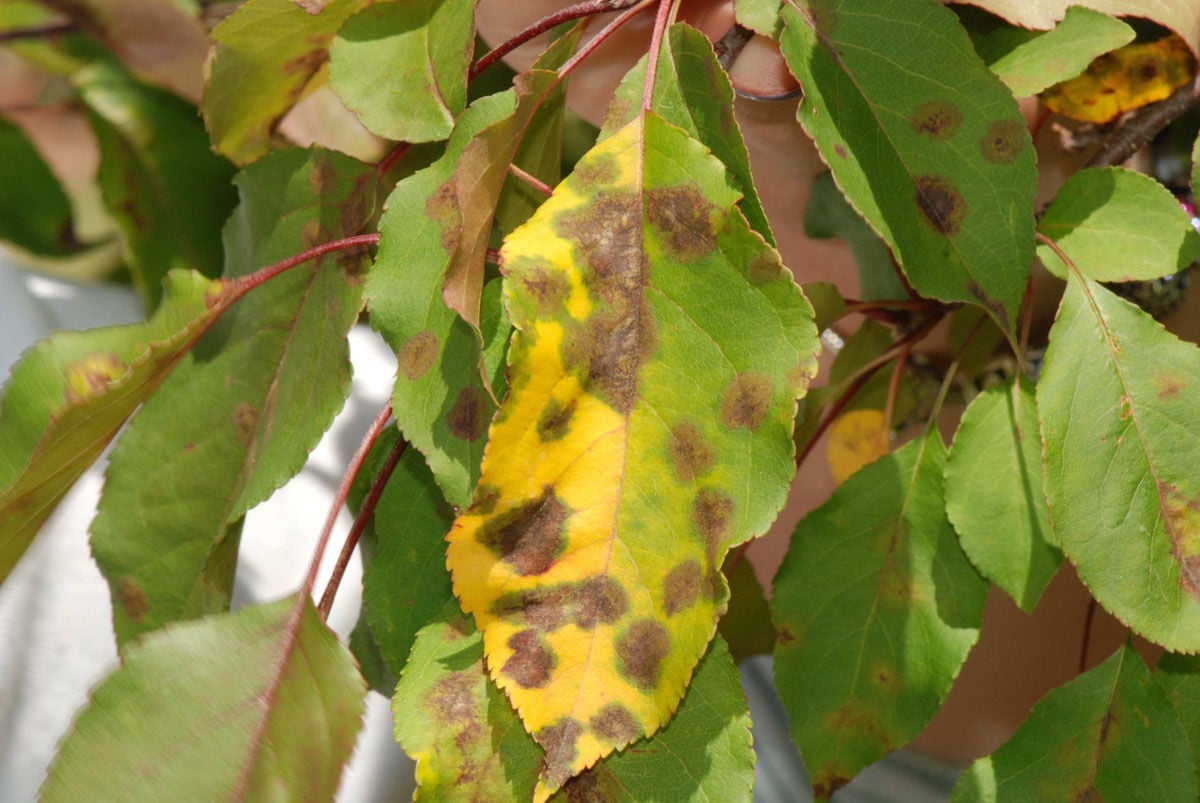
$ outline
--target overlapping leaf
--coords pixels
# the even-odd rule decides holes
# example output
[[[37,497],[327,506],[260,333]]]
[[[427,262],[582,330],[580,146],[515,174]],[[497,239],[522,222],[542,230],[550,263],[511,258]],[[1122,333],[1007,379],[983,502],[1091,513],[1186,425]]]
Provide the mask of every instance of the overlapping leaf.
[[[858,272],[861,299],[868,300],[908,298],[908,292],[898,276],[893,258],[887,246],[855,211],[838,189],[831,172],[824,172],[815,177],[812,184],[804,219],[805,236],[817,239],[839,238],[849,246],[854,256]]]
[[[775,644],[775,633],[767,600],[750,561],[742,558],[731,568],[727,565],[725,572],[730,586],[730,599],[727,611],[721,617],[718,624],[718,632],[727,644],[733,660],[738,663],[749,656],[770,654]]]
[[[736,19],[738,23],[762,35],[777,39],[782,29],[782,22],[780,18],[780,10],[783,4],[783,0],[734,0],[734,7]]]
[[[548,755],[538,792],[541,799],[599,758],[666,723],[711,635],[728,593],[720,569],[726,548],[764,531],[781,506],[792,471],[791,427],[796,405],[815,369],[816,336],[810,307],[773,252],[745,223],[721,165],[694,139],[648,112],[595,146],[529,222],[509,236],[502,252],[509,312],[517,329],[509,353],[509,394],[491,427],[479,489],[450,534],[449,561],[457,595],[483,631],[489,668]]]
[[[116,66],[98,62],[72,76],[102,151],[98,178],[108,210],[121,227],[127,264],[149,307],[156,305],[161,295],[163,278],[172,268],[190,268],[212,277],[221,273],[223,259],[220,241],[215,236],[238,199],[232,183],[234,167],[211,151],[208,138],[194,106],[165,91],[137,83]]]
[[[1200,743],[1200,656],[1174,653],[1164,653],[1155,666],[1154,678],[1167,694],[1167,698],[1188,736],[1194,758],[1198,755],[1197,747]]]
[[[982,574],[1002,588],[1024,610],[1031,613],[1039,597],[1061,563],[1062,555],[1053,543],[1042,484],[1041,445],[1033,386],[1024,378],[988,389],[974,400],[963,415],[946,463],[946,513],[958,532],[963,549]]]
[[[115,632],[120,643],[172,620],[223,610],[228,603],[241,516],[298,471],[348,394],[350,374],[346,334],[359,312],[361,251],[340,252],[288,271],[247,294],[192,350],[140,412],[114,450],[92,535],[92,552],[113,591]],[[374,194],[373,169],[341,154],[314,149],[278,151],[247,168],[237,179],[242,202],[225,231],[228,275],[240,276],[309,247],[356,231],[371,214]]]
[[[57,179],[20,128],[0,117],[0,183],[5,189],[0,195],[0,239],[33,253],[48,256],[63,256],[79,249],[79,244],[75,239],[70,202]]]
[[[1152,177],[1134,171],[1116,167],[1082,169],[1068,179],[1038,223],[1039,231],[1052,239],[1087,276],[1102,282],[1152,279],[1184,269],[1200,256],[1200,237],[1175,197]],[[1037,255],[1052,273],[1066,279],[1066,267],[1050,247],[1040,243]]]
[[[1196,766],[1185,732],[1162,691],[1135,651],[1126,645],[1099,666],[1051,692],[1038,702],[1013,737],[993,754],[972,764],[950,797],[956,803],[975,801],[1078,800],[1193,800],[1196,796]]]
[[[210,32],[215,45],[207,65],[202,109],[215,150],[242,165],[267,152],[274,127],[299,99],[324,81],[329,44],[346,19],[366,5],[368,0],[330,0],[318,14],[310,14],[292,0],[247,0]]]
[[[817,797],[826,798],[868,765],[917,736],[941,705],[979,632],[987,587],[969,563],[944,512],[943,485],[944,447],[936,430],[869,465],[838,487],[828,502],[802,519],[775,580],[771,603],[778,632],[774,666],[776,686],[788,711],[792,736],[800,748]]]
[[[368,130],[387,139],[422,142],[446,139],[467,102],[466,78],[474,43],[474,0],[392,0],[368,6],[349,19],[338,31],[330,49],[330,84],[349,109],[353,110]]]
[[[920,292],[942,300],[971,302],[983,306],[1009,333],[1025,287],[1032,257],[1034,154],[1026,128],[1012,95],[982,63],[953,13],[934,0],[889,0],[873,3],[868,11],[843,0],[811,0],[803,11],[792,5],[784,6],[783,54],[806,92],[798,115],[849,201],[889,244],[913,286]]]
[[[333,799],[345,761],[350,757],[364,709],[364,689],[351,656],[321,620],[305,593],[245,610],[171,628],[130,649],[123,666],[92,692],[91,700],[64,741],[40,794],[44,801],[110,800],[141,801],[188,800],[286,800]]]
[[[1082,580],[1106,609],[1144,636],[1174,651],[1200,651],[1200,475],[1196,470],[1196,455],[1200,453],[1200,410],[1194,402],[1200,389],[1200,349],[1175,338],[1144,312],[1073,270],[1051,336],[1037,393],[1045,462],[1045,489],[1056,538]]]

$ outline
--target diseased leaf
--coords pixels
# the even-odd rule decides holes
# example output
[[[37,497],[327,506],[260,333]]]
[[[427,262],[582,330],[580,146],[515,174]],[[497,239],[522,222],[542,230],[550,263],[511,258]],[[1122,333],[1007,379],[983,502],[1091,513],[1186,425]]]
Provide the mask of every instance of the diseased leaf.
[[[119,644],[168,622],[223,610],[228,603],[233,571],[223,568],[235,546],[241,516],[302,468],[309,453],[340,408],[349,390],[350,374],[346,336],[360,309],[362,251],[337,252],[284,273],[245,295],[192,350],[139,413],[113,451],[98,514],[92,528],[92,553],[113,590],[114,626]],[[224,232],[228,276],[241,276],[309,247],[356,232],[372,212],[374,173],[370,167],[338,153],[316,150],[278,150],[243,171],[236,180],[242,201]]]
[[[854,255],[858,271],[861,299],[866,300],[895,299],[908,298],[908,292],[898,277],[894,260],[888,247],[846,200],[835,183],[831,172],[826,171],[816,176],[812,184],[804,220],[805,236],[817,239],[839,238],[847,244]]]
[[[54,257],[68,255],[81,247],[74,235],[71,204],[58,180],[20,128],[0,117],[0,186],[5,188],[0,194],[0,239],[37,255]]]
[[[827,446],[827,458],[830,470],[835,482],[840,484],[866,465],[888,453],[891,445],[889,427],[882,410],[867,407],[844,412],[833,421],[829,428],[829,438]]]
[[[188,800],[288,800],[333,799],[344,763],[349,759],[364,710],[364,687],[350,655],[319,617],[306,595],[301,594],[231,614],[176,626],[152,636],[129,651],[122,666],[92,692],[90,704],[77,719],[49,771],[40,799],[47,801],[110,800],[141,801]]]
[[[768,604],[762,588],[756,577],[753,566],[749,560],[741,559],[731,571],[727,566],[725,571],[730,587],[730,597],[728,609],[718,622],[718,632],[727,644],[733,660],[737,663],[753,655],[768,654],[774,649],[775,633]]]
[[[800,748],[817,797],[826,798],[865,767],[914,738],[939,708],[979,633],[987,587],[968,562],[944,513],[942,480],[945,448],[935,430],[863,468],[836,489],[828,502],[801,520],[775,581],[771,602],[777,631],[774,668],[777,687],[788,713],[792,737]]]
[[[1075,77],[1085,70],[1094,58],[1131,42],[1135,35],[1133,29],[1119,20],[1081,5],[1071,5],[1053,30],[1041,31],[1018,27],[998,26],[991,30],[971,34],[977,51],[991,70],[997,74],[1017,97],[1032,96],[1061,81]]]
[[[1082,169],[1069,178],[1039,222],[1038,230],[1056,243],[1085,275],[1102,282],[1118,282],[1151,279],[1183,270],[1200,256],[1200,237],[1176,198],[1151,176],[1118,167]],[[1037,254],[1047,268],[1061,278],[1066,278],[1066,268],[1053,250],[1044,244],[1038,244]]]
[[[329,79],[333,89],[371,132],[388,139],[421,142],[444,140],[450,133],[456,120],[467,103],[467,71],[474,47],[474,0],[392,0],[374,4],[359,11],[339,29],[330,49]]]
[[[733,112],[733,89],[728,77],[718,62],[711,43],[697,30],[683,23],[672,26],[664,39],[655,76],[652,109],[668,122],[681,128],[705,145],[726,167],[741,195],[738,205],[753,229],[773,246],[775,239],[753,183],[748,154]],[[623,79],[615,94],[600,135],[602,139],[629,123],[639,112],[645,82],[646,62],[645,57]]]
[[[1072,272],[1051,335],[1036,393],[1044,451],[1045,489],[1055,536],[1084,583],[1107,611],[1147,638],[1174,651],[1200,651],[1200,479],[1194,457],[1200,453],[1200,410],[1193,401],[1200,390],[1200,349],[1173,337],[1148,315],[1091,280]]]
[[[207,63],[202,110],[215,149],[240,165],[252,161],[267,152],[275,126],[291,107],[310,91],[325,82],[328,47],[345,20],[367,4],[367,0],[330,0],[319,14],[309,14],[292,0],[247,0],[210,32],[215,45]]]
[[[944,301],[965,301],[983,306],[1011,334],[1032,261],[1035,158],[1028,132],[1012,95],[982,63],[953,13],[934,0],[879,0],[867,11],[845,0],[813,0],[804,11],[785,5],[782,52],[806,92],[798,116],[851,204],[887,242],[916,290]]]
[[[1124,646],[1102,664],[1053,691],[1035,704],[1028,718],[1008,742],[991,755],[972,764],[950,797],[956,803],[975,801],[1090,800],[1190,800],[1196,798],[1196,766],[1183,729],[1160,688],[1132,647]]]
[[[1183,728],[1187,732],[1193,758],[1197,755],[1197,745],[1200,745],[1200,656],[1174,653],[1164,653],[1155,666],[1154,677],[1165,692],[1170,703]]]
[[[139,84],[114,65],[96,62],[72,76],[100,146],[99,183],[109,212],[120,226],[126,260],[137,287],[152,309],[161,298],[163,277],[173,268],[190,268],[212,277],[220,275],[223,262],[221,243],[214,237],[234,207],[238,196],[231,182],[235,171],[231,164],[211,151],[208,137],[193,105],[163,90]]]
[[[794,468],[790,435],[796,403],[814,372],[817,343],[810,307],[774,253],[744,221],[720,163],[683,132],[649,112],[596,145],[530,221],[507,237],[502,253],[508,308],[516,329],[509,353],[509,395],[493,420],[478,490],[449,536],[449,558],[456,594],[484,632],[489,668],[549,757],[537,790],[540,800],[608,752],[665,725],[713,631],[727,594],[720,568],[727,548],[765,530],[781,506]],[[630,727],[615,734],[591,722],[606,705],[618,706]]]
[[[1062,555],[1053,543],[1042,484],[1041,445],[1033,386],[1023,376],[1018,383],[1011,381],[985,390],[965,411],[951,447],[945,471],[946,513],[958,532],[962,547],[980,573],[1003,589],[1026,613],[1033,610],[1041,594],[1061,563]]]
[[[0,403],[0,580],[7,576],[61,498],[90,464],[97,458],[128,417],[173,368],[183,353],[224,308],[220,284],[190,272],[170,273],[160,309],[145,323],[80,332],[58,332],[29,349],[13,370]]]

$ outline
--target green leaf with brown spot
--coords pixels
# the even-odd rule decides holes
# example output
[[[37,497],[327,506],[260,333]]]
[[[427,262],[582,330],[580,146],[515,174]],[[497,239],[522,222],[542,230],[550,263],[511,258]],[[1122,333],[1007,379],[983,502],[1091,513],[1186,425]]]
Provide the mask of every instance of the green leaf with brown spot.
[[[367,0],[330,0],[319,14],[310,14],[292,0],[247,0],[210,32],[214,45],[207,63],[202,109],[215,150],[241,165],[250,162],[268,152],[275,127],[292,106],[309,92],[325,83],[329,44],[346,20],[367,4]]]
[[[157,387],[196,338],[219,315],[221,286],[193,272],[174,272],[168,276],[163,300],[153,317],[144,323],[80,332],[58,332],[27,350],[7,381],[0,406],[0,580],[7,576],[61,498],[110,441],[137,406]]]
[[[680,23],[672,26],[664,40],[656,70],[652,109],[668,122],[681,128],[704,145],[723,162],[741,195],[738,205],[753,229],[772,245],[776,243],[770,225],[756,192],[751,173],[748,153],[733,112],[733,89],[728,77],[718,62],[711,43],[703,34],[688,25]],[[644,57],[622,80],[609,109],[600,136],[601,140],[631,121],[639,113],[645,81],[646,61]]]
[[[1032,263],[1035,159],[1026,125],[1010,92],[982,63],[953,12],[935,0],[879,0],[867,10],[848,0],[811,0],[803,10],[789,3],[783,10],[782,52],[806,92],[798,116],[848,200],[892,249],[914,289],[943,301],[962,301],[982,305],[1010,335]]]
[[[241,517],[302,468],[309,454],[342,405],[351,383],[346,336],[361,307],[362,251],[337,252],[294,268],[249,292],[201,339],[138,414],[113,451],[98,514],[92,528],[92,552],[114,594],[114,625],[119,644],[168,622],[224,610],[233,584],[227,551],[234,551]],[[243,276],[305,248],[356,232],[371,215],[375,189],[373,168],[336,152],[294,149],[274,152],[243,171],[236,179],[242,202],[224,231],[228,276]]]
[[[945,449],[936,430],[864,467],[838,487],[827,502],[801,520],[775,580],[771,602],[777,633],[774,668],[777,688],[788,712],[792,737],[799,747],[818,798],[826,798],[865,767],[913,739],[939,709],[980,631],[987,586],[965,557],[944,511],[943,473]]]
[[[946,513],[958,532],[961,545],[981,574],[999,586],[1026,612],[1031,612],[1062,561],[1062,554],[1053,543],[1042,484],[1041,443],[1033,385],[1022,376],[1019,382],[1010,381],[987,389],[965,411],[947,458],[945,477]]]
[[[62,743],[39,797],[49,803],[84,800],[161,801],[168,800],[295,800],[332,799],[353,748],[363,713],[365,689],[349,653],[321,620],[305,593],[264,605],[177,626],[151,636],[127,652],[123,665],[92,691],[89,702]]]
[[[1055,242],[1085,275],[1102,282],[1120,282],[1152,279],[1183,270],[1200,256],[1200,234],[1192,226],[1189,218],[1171,192],[1151,177],[1135,171],[1117,167],[1083,169],[1069,178],[1038,222],[1038,231]],[[1051,248],[1042,242],[1037,249],[1037,254],[1050,272],[1066,279],[1067,268]]]
[[[1009,741],[992,754],[970,766],[951,795],[953,803],[971,803],[975,801],[1091,800],[1193,800],[1197,793],[1196,765],[1184,730],[1161,689],[1133,648],[1126,645],[1097,667],[1044,696]]]
[[[220,240],[212,235],[219,230],[238,201],[232,182],[235,170],[229,162],[211,151],[209,140],[194,106],[166,91],[139,84],[117,66],[99,61],[72,76],[100,148],[99,182],[107,209],[121,230],[125,259],[135,284],[152,309],[161,297],[163,279],[171,268],[190,268],[212,278],[221,274],[223,257]]]
[[[71,204],[58,180],[21,129],[7,120],[0,118],[0,185],[5,189],[0,195],[0,239],[34,254],[45,256],[64,256],[79,250],[82,245],[75,239]]]
[[[527,223],[509,235],[502,250],[507,308],[516,329],[509,353],[509,394],[492,423],[478,491],[451,531],[448,557],[456,594],[484,632],[490,671],[549,755],[536,796],[543,799],[597,759],[666,724],[712,634],[728,593],[720,568],[728,548],[764,531],[781,508],[794,467],[791,434],[796,402],[815,371],[817,343],[811,308],[775,253],[745,221],[723,165],[685,133],[650,111],[597,144]],[[636,728],[615,734],[591,724],[607,701],[624,705]]]
[[[1200,388],[1200,349],[1171,335],[1148,315],[1090,279],[1072,272],[1051,335],[1036,393],[1044,451],[1045,489],[1055,536],[1084,583],[1104,608],[1144,637],[1174,651],[1200,651],[1200,481],[1195,458],[1200,452],[1200,410],[1194,401]]]
[[[474,46],[474,0],[391,0],[367,6],[345,22],[334,39],[330,51],[329,81],[333,89],[369,131],[387,139],[420,142],[443,140],[449,135],[467,100],[467,72]]]

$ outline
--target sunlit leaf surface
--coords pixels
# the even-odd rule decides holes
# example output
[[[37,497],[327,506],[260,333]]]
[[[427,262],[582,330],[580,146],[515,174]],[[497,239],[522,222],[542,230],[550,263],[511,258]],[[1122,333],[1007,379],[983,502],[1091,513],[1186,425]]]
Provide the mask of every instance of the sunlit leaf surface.
[[[509,236],[502,251],[508,308],[516,330],[509,354],[509,394],[492,424],[478,491],[450,534],[449,560],[456,593],[483,631],[489,668],[549,757],[538,792],[543,798],[598,758],[666,724],[714,630],[728,593],[720,569],[727,548],[765,530],[781,506],[793,469],[790,433],[796,402],[815,370],[816,337],[811,309],[774,252],[746,225],[720,163],[681,131],[649,112],[595,146],[529,222]]]

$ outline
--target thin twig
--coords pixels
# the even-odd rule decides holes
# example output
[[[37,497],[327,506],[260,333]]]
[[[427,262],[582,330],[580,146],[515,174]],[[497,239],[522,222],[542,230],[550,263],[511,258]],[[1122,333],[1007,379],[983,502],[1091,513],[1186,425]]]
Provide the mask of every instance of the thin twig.
[[[1097,606],[1097,602],[1094,597],[1090,597],[1086,608],[1080,652],[1078,663],[1078,674],[1083,674],[1086,670],[1090,643],[1090,639],[1093,627],[1095,614]]]
[[[78,32],[81,28],[73,21],[65,20],[0,31],[0,45],[11,42],[32,39],[45,38],[58,35]]]
[[[402,141],[395,144],[392,148],[376,165],[376,173],[379,177],[387,174],[407,153],[411,147],[411,143]]]
[[[1090,167],[1118,165],[1123,163],[1144,146],[1152,141],[1156,135],[1200,100],[1200,72],[1192,82],[1181,87],[1161,102],[1149,105],[1137,111],[1103,140],[1099,149],[1089,160],[1086,166]]]
[[[231,301],[291,268],[333,252],[372,245],[378,242],[380,237],[379,233],[368,233],[335,240],[317,246],[252,273],[230,281],[227,292]]]
[[[892,430],[892,422],[896,400],[899,388],[899,383],[911,351],[910,347],[906,345],[899,353],[890,380],[884,408],[884,436],[890,444],[890,438],[887,434]]]
[[[597,35],[589,40],[566,62],[558,70],[558,77],[554,83],[554,86],[568,75],[599,46],[628,21],[656,2],[656,0],[643,0],[628,8],[597,33]]]
[[[553,189],[547,184],[518,166],[510,163],[509,168],[509,172],[526,184],[546,197],[550,197],[553,193]]]

